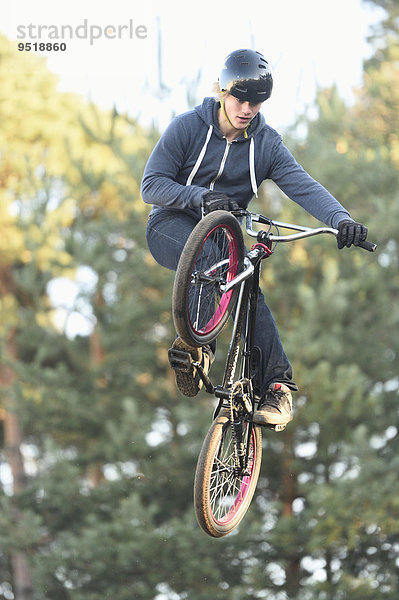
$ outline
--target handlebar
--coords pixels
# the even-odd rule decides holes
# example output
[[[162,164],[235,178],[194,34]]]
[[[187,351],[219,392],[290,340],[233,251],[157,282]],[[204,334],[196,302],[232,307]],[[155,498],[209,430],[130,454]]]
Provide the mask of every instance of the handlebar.
[[[269,228],[273,227],[288,229],[299,232],[287,235],[276,235],[268,232],[267,236],[270,242],[287,242],[310,237],[321,234],[331,234],[336,237],[338,234],[338,230],[333,228],[325,227],[315,228],[305,227],[293,224],[272,220],[262,215],[243,210],[239,212],[233,212],[236,216],[245,217],[246,221],[246,230],[248,235],[252,237],[258,238],[260,232],[252,230],[252,223],[257,222],[263,224],[269,225]],[[377,244],[365,240],[360,242],[358,246],[370,252],[374,252],[377,248]]]

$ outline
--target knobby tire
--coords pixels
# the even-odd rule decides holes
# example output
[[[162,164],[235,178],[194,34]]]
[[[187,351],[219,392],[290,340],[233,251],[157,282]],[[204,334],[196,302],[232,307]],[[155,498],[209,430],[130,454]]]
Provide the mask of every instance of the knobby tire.
[[[244,244],[242,230],[236,218],[226,211],[214,211],[202,219],[196,226],[189,237],[181,255],[175,277],[172,300],[172,312],[177,333],[184,342],[192,347],[199,347],[214,341],[222,330],[232,311],[239,291],[239,285],[227,292],[221,292],[219,285],[227,283],[243,270]]]

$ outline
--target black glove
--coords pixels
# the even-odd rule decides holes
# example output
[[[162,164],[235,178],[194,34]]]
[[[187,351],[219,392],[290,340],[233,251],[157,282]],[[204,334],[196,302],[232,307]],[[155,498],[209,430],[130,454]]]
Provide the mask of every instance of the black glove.
[[[338,249],[342,249],[345,246],[349,248],[352,244],[358,246],[361,241],[365,241],[367,236],[368,229],[363,225],[359,223],[349,220],[343,220],[338,224],[338,228],[337,243]]]
[[[227,195],[222,193],[213,191],[208,191],[210,192],[205,193],[202,200],[202,206],[204,215],[216,210],[236,211],[241,209],[235,200],[231,200]]]

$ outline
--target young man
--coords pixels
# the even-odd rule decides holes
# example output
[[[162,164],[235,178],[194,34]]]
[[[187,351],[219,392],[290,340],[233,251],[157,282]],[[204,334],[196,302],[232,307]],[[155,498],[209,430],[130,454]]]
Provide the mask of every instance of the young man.
[[[260,53],[247,49],[233,51],[227,58],[220,73],[218,98],[205,98],[200,106],[174,119],[159,140],[146,165],[141,188],[143,201],[153,205],[148,221],[147,236],[148,246],[155,260],[164,267],[176,270],[181,252],[190,233],[203,214],[220,209],[229,211],[247,207],[263,180],[272,179],[288,197],[299,204],[314,217],[339,231],[337,239],[338,247],[357,245],[366,238],[367,230],[362,224],[354,222],[345,208],[321,185],[313,179],[295,160],[276,131],[267,125],[260,111],[263,102],[270,97],[273,85],[272,75],[268,63]],[[298,389],[292,378],[292,369],[283,349],[274,319],[259,290],[255,344],[260,350],[260,386],[261,404],[253,416],[256,424],[276,424],[284,426],[292,419],[292,392]],[[202,383],[194,370],[189,374],[175,371],[178,388],[187,396],[196,396]],[[201,360],[207,371],[213,359],[212,350],[208,347],[190,350],[194,360]],[[184,348],[182,341],[177,338],[174,347]]]

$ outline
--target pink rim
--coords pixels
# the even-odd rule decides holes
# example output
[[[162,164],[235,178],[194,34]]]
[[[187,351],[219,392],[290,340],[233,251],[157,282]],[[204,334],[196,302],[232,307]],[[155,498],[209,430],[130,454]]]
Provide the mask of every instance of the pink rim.
[[[219,525],[226,525],[235,518],[242,505],[249,490],[250,485],[252,477],[254,467],[257,448],[256,447],[256,439],[254,430],[252,430],[251,435],[251,450],[252,462],[250,462],[250,467],[251,475],[244,477],[241,483],[240,489],[228,513],[221,519],[216,519],[212,510],[212,517],[215,523]]]
[[[190,311],[187,310],[191,329],[199,336],[203,335],[204,336],[209,334],[218,326],[225,314],[228,307],[233,290],[230,290],[221,296],[218,306],[211,318],[205,326],[199,330],[194,327],[190,317]],[[235,242],[235,237],[229,226],[225,225],[222,228],[226,230],[228,232],[229,242],[228,248],[229,254],[229,267],[226,280],[227,283],[231,281],[237,274],[238,254],[237,244]],[[221,227],[217,226],[211,230],[203,241],[196,258],[197,258],[210,235],[216,230],[221,228]]]

